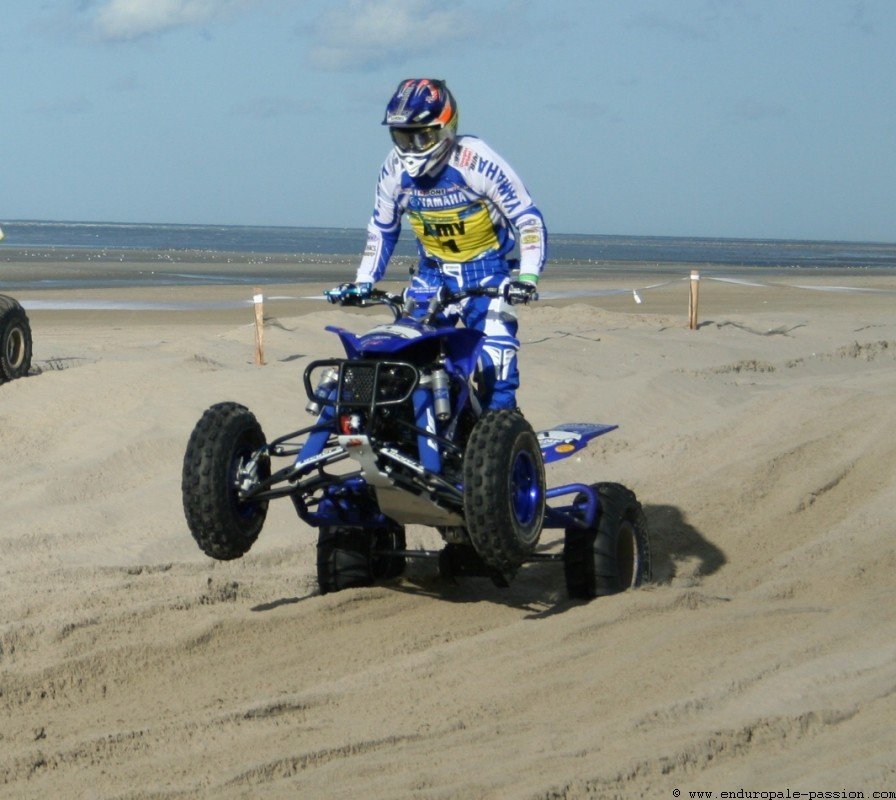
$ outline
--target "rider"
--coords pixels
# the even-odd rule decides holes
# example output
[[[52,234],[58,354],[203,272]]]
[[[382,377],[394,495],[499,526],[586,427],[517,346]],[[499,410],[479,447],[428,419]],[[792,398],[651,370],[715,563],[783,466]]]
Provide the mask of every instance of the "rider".
[[[425,313],[428,300],[442,285],[452,292],[469,287],[503,287],[501,297],[476,296],[463,300],[450,318],[485,333],[481,362],[485,408],[517,408],[515,392],[519,385],[517,324],[516,313],[508,300],[524,303],[537,298],[537,282],[545,261],[547,236],[542,216],[519,177],[501,157],[478,137],[457,134],[458,114],[455,99],[442,79],[410,79],[402,81],[387,106],[383,123],[388,126],[394,146],[380,170],[373,214],[367,226],[367,241],[354,284],[343,284],[325,294],[334,303],[348,296],[363,297],[370,294],[373,284],[382,279],[398,239],[402,214],[406,214],[415,233],[420,260],[408,291]],[[519,260],[508,258],[519,241]],[[519,267],[519,277],[511,278],[511,270]]]

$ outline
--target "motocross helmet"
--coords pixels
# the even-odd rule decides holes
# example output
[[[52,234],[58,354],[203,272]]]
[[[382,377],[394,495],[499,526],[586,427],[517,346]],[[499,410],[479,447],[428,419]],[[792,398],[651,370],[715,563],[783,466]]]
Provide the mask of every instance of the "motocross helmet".
[[[401,82],[387,105],[383,123],[389,127],[391,137],[405,170],[413,178],[435,174],[448,159],[456,136],[458,117],[456,102],[444,81],[435,79],[408,79]]]

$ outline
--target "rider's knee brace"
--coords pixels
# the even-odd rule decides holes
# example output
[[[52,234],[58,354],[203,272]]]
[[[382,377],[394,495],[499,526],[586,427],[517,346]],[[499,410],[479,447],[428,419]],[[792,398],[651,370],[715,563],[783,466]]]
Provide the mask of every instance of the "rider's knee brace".
[[[490,409],[517,408],[516,393],[520,383],[516,346],[502,341],[489,339],[483,346],[479,361],[480,390],[484,407]]]

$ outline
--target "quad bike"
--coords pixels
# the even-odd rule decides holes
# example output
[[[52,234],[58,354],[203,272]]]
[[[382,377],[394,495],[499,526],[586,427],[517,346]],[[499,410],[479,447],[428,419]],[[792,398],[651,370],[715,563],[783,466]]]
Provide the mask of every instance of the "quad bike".
[[[32,347],[32,336],[28,318],[20,303],[11,297],[0,294],[0,383],[27,375],[31,367]]]
[[[477,389],[477,363],[484,336],[480,331],[445,324],[444,310],[474,295],[499,296],[496,288],[474,288],[455,293],[439,290],[425,309],[415,309],[413,300],[378,290],[339,299],[346,306],[387,305],[395,319],[359,336],[339,327],[326,327],[341,339],[347,357],[312,361],[304,371],[304,385],[316,423],[268,442],[254,414],[236,402],[217,403],[206,410],[192,432],[184,458],[182,487],[185,515],[192,534],[204,553],[222,561],[243,556],[257,540],[271,499],[290,497],[301,520],[318,529],[317,580],[322,594],[400,577],[409,558],[437,558],[443,577],[486,576],[506,587],[525,561],[562,561],[569,596],[586,599],[618,592],[650,580],[650,560],[647,524],[640,504],[632,491],[617,483],[569,484],[547,489],[543,465],[569,456],[617,426],[587,423],[562,424],[537,434],[518,410],[483,411]],[[405,531],[407,523],[436,527],[445,543],[440,551],[407,549]],[[535,552],[544,527],[565,529],[563,555]],[[555,507],[546,503],[565,497],[567,504]]]

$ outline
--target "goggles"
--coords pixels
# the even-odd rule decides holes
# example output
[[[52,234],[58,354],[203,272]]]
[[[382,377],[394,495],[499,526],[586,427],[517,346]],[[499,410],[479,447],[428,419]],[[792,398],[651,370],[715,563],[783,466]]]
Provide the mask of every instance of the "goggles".
[[[406,128],[396,127],[389,128],[393,143],[402,153],[424,154],[450,135],[450,130],[443,127],[427,126],[429,127],[410,127]]]

